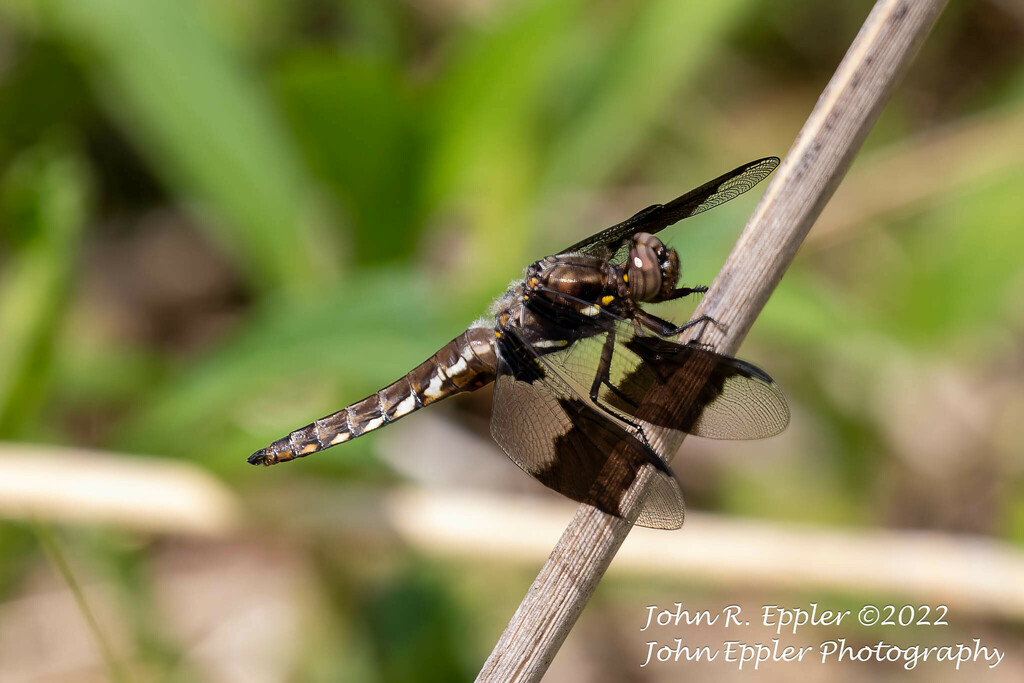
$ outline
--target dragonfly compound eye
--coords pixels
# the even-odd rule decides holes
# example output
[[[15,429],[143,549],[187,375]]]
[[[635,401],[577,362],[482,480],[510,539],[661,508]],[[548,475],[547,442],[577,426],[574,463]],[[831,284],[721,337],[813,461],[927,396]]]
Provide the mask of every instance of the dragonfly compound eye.
[[[629,254],[628,273],[631,294],[636,301],[648,301],[657,296],[662,288],[662,277],[661,268],[656,248],[661,245],[657,238],[650,238],[658,243],[654,246],[642,240],[639,236]]]

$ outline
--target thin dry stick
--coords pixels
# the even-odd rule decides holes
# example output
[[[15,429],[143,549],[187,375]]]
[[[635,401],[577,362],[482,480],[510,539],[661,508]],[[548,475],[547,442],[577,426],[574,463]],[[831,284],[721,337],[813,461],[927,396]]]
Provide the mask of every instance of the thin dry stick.
[[[45,522],[35,519],[33,526],[38,540],[67,585],[87,625],[95,640],[110,679],[117,682],[128,681],[128,676],[116,657],[105,630],[100,624],[85,595],[50,528]]]
[[[709,315],[722,325],[708,327],[700,339],[722,353],[734,354],[811,227],[839,183],[882,108],[897,79],[909,63],[945,4],[945,0],[878,0],[818,102],[695,315]],[[539,681],[628,533],[631,526],[592,507],[581,505],[508,625],[480,673],[476,681]],[[680,444],[663,430],[650,434],[652,445],[660,452],[675,452]]]

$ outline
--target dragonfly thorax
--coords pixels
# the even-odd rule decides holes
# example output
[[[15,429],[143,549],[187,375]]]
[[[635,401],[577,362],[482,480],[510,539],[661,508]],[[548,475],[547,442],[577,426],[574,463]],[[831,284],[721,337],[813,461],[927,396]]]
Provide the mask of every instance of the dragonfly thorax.
[[[547,299],[561,305],[577,309],[606,305],[627,295],[627,290],[618,268],[597,257],[578,254],[562,254],[555,256],[550,256],[534,263],[527,270],[524,284],[527,297]]]

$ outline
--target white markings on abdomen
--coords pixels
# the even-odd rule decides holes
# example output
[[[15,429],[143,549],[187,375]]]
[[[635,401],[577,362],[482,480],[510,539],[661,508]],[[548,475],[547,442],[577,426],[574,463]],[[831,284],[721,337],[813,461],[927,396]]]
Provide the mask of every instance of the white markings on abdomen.
[[[410,393],[409,396],[396,405],[392,414],[392,419],[396,419],[409,413],[416,409],[417,405],[416,397],[414,393]]]

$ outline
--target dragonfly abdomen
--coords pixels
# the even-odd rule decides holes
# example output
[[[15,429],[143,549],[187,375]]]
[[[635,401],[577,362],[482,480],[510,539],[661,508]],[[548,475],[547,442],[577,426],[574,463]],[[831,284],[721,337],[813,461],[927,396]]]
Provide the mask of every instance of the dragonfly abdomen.
[[[480,388],[494,380],[497,364],[494,348],[494,330],[484,327],[472,327],[441,348],[432,356],[400,379],[366,398],[297,430],[252,454],[248,459],[249,464],[270,465],[305,456],[345,442],[391,423],[420,408],[455,394]]]

